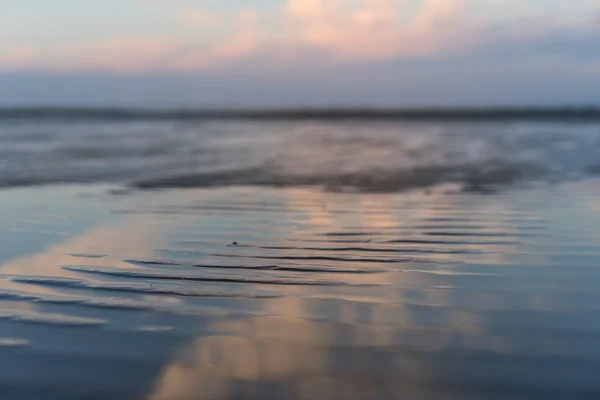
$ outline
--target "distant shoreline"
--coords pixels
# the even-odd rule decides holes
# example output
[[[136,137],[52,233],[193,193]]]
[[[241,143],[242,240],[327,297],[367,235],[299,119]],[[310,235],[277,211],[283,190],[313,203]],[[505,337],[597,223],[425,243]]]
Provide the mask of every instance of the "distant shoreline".
[[[600,121],[600,108],[593,107],[585,108],[538,108],[534,107],[522,108],[356,108],[305,108],[273,109],[160,109],[138,108],[74,108],[40,107],[32,108],[10,107],[0,108],[0,119],[66,119],[89,120],[136,120],[141,119],[164,120],[299,120],[307,119],[332,120],[356,119],[361,120],[404,120],[408,121],[431,120],[464,120],[469,121],[488,120],[583,120]]]

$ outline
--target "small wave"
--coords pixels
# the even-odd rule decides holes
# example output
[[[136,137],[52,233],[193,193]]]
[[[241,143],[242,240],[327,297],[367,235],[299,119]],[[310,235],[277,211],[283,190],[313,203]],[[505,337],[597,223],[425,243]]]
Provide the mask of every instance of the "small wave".
[[[10,338],[1,338],[0,336],[0,348],[7,348],[22,347],[27,346],[31,343],[30,341],[26,339]]]
[[[78,317],[60,314],[51,314],[20,310],[0,310],[0,319],[8,320],[27,323],[50,325],[56,325],[78,327],[94,327],[104,325],[107,321],[100,319]]]
[[[337,252],[350,252],[383,253],[397,253],[420,254],[479,254],[483,251],[460,249],[446,249],[406,248],[396,248],[366,247],[335,247],[331,248],[319,247],[305,247],[297,249],[312,251]]]
[[[333,237],[364,236],[377,236],[382,235],[382,233],[368,232],[330,232],[326,233],[321,234],[324,236]]]
[[[252,245],[244,244],[246,245],[229,246],[231,247],[250,248],[268,250],[285,250],[300,251],[323,252],[346,252],[369,253],[415,253],[456,254],[480,254],[484,251],[471,249],[451,249],[429,248],[414,248],[372,247],[361,246],[351,247],[316,247],[286,246]],[[201,245],[206,243],[202,242],[182,241],[181,244],[190,244]]]
[[[468,241],[446,240],[436,240],[414,239],[396,239],[384,241],[383,243],[394,244],[412,244],[435,245],[499,245],[512,246],[517,245],[521,242],[517,241],[488,240],[480,241]]]
[[[426,231],[444,230],[453,231],[486,231],[490,229],[490,224],[463,224],[447,225],[428,224],[424,225],[414,225],[409,228]],[[520,231],[541,231],[546,228],[542,226],[532,226],[517,226],[513,229]],[[505,219],[504,222],[508,222]],[[484,234],[486,232],[481,232]]]
[[[267,277],[258,278],[232,275],[231,276],[219,275],[204,275],[187,273],[166,273],[155,271],[132,271],[106,267],[68,266],[63,266],[62,268],[70,271],[113,276],[117,276],[125,278],[137,278],[153,280],[171,280],[178,281],[228,283],[256,284],[277,285],[301,285],[318,286],[355,285],[341,281],[321,280],[302,277],[271,278]]]
[[[143,332],[165,332],[170,331],[174,329],[172,326],[142,326],[137,328],[138,331]]]
[[[425,232],[424,235],[431,236],[437,236],[460,237],[488,237],[492,238],[499,237],[539,237],[543,235],[539,234],[531,234],[512,232],[513,233],[495,232],[456,232],[438,231],[436,232]]]
[[[257,259],[280,260],[305,261],[328,261],[352,263],[408,263],[413,262],[428,263],[435,262],[432,260],[408,257],[404,258],[370,258],[356,257],[352,258],[348,257],[318,256],[272,256],[264,255],[258,256],[231,254],[211,254],[214,256],[227,257],[244,258]]]
[[[446,276],[495,276],[498,274],[489,273],[467,272],[463,272],[447,270],[402,270],[402,272],[407,273],[411,273],[431,275]]]
[[[386,271],[382,269],[355,268],[341,267],[332,267],[320,266],[316,267],[302,266],[295,267],[291,266],[267,266],[245,267],[216,266],[212,265],[193,264],[194,267],[217,269],[238,269],[261,270],[275,271],[292,272],[328,273],[357,274],[361,274],[380,273]]]
[[[33,295],[17,291],[9,290],[0,290],[0,300],[15,300],[20,301],[37,300],[38,298],[39,297]]]
[[[203,307],[201,309],[193,308],[193,309],[182,307],[178,304],[168,305],[160,302],[142,301],[123,298],[110,297],[110,298],[79,296],[56,295],[44,294],[32,294],[14,291],[9,299],[19,301],[28,301],[32,303],[77,306],[87,308],[94,308],[125,311],[146,311],[158,313],[166,313],[190,315],[215,316],[223,316],[231,313],[223,310],[209,309]],[[42,277],[38,278],[32,277],[24,277],[15,281],[22,283],[54,286],[60,288],[65,288],[64,283],[70,280],[69,278],[54,278],[46,279]],[[257,298],[275,298],[280,297],[267,295],[254,297],[250,296],[226,296],[223,292],[223,296],[214,295],[200,296],[201,297],[215,297],[234,298],[238,297]],[[181,296],[185,296],[185,292],[172,291],[158,294],[164,294]],[[144,291],[130,290],[123,288],[123,292],[144,294],[148,294]],[[97,287],[96,289],[103,290],[114,290],[110,288]],[[91,289],[96,288],[91,285]]]
[[[37,294],[37,295],[14,291],[13,293],[5,293],[10,300],[29,301],[36,303],[75,305],[96,308],[147,311],[158,311],[155,307],[145,302],[137,301],[129,299],[117,298],[106,298],[108,299],[97,298],[91,299],[83,297],[48,295]],[[78,287],[85,288],[85,285],[80,286],[76,286],[66,278],[46,278],[24,277],[22,278],[13,278],[14,282],[29,284],[34,284],[63,287]],[[94,288],[91,284],[88,288]]]
[[[88,280],[69,278],[37,277],[15,277],[11,281],[20,283],[33,284],[81,289],[89,289],[122,292],[145,294],[208,298],[210,297],[229,298],[277,298],[281,296],[275,294],[200,290],[159,286],[155,286],[151,284],[121,283],[106,283],[92,282]],[[62,297],[41,298],[18,293],[14,293],[15,299],[38,300],[45,302],[72,303],[105,308],[120,308],[146,310],[156,310],[155,305],[144,302],[136,301],[125,299],[98,299],[66,298]]]
[[[73,257],[85,258],[89,258],[93,259],[104,258],[108,256],[105,254],[98,254],[78,253],[70,253],[69,255]]]
[[[380,273],[386,271],[381,269],[340,267],[322,266],[295,266],[287,265],[283,266],[273,265],[221,265],[213,264],[191,263],[177,262],[166,260],[125,260],[135,265],[144,265],[167,266],[172,265],[196,268],[217,269],[227,270],[270,271],[299,272],[324,273],[343,273],[350,274],[373,273]],[[177,253],[182,252],[188,254],[197,254],[193,251],[159,250]],[[244,257],[235,254],[233,257]],[[264,258],[262,257],[251,257],[254,258]]]
[[[142,265],[157,266],[191,266],[191,263],[180,262],[176,261],[168,260],[139,260],[132,259],[128,260],[122,260],[125,262],[135,265]]]

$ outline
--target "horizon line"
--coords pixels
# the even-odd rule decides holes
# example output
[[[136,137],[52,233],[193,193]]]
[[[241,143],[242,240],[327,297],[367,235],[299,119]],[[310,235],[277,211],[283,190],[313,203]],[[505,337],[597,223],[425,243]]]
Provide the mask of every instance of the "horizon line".
[[[283,120],[288,119],[388,119],[411,120],[442,119],[545,119],[575,119],[600,120],[600,106],[513,106],[491,107],[365,107],[285,107],[273,108],[263,107],[243,108],[233,107],[211,108],[177,107],[162,108],[140,107],[110,107],[30,106],[0,106],[0,119],[103,119],[107,120],[152,119],[164,120],[247,119]]]

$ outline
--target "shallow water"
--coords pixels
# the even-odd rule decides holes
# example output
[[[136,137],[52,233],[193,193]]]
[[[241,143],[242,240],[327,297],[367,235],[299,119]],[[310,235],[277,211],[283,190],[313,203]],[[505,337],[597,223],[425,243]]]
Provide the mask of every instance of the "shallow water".
[[[392,194],[333,193],[313,188],[267,188],[244,186],[226,188],[125,192],[106,186],[58,186],[8,189],[0,192],[0,394],[3,399],[283,399],[564,399],[596,399],[600,394],[597,371],[600,366],[600,268],[600,182],[594,179],[525,189],[514,188],[487,195],[438,188]]]
[[[287,119],[267,115],[263,118],[186,118],[177,114],[146,114],[124,117],[120,114],[85,111],[71,111],[74,115],[48,111],[40,116],[0,111],[0,187],[65,183],[109,183],[138,188],[257,186],[266,187],[320,187],[337,192],[388,193],[452,183],[463,190],[488,192],[514,186],[571,181],[597,175],[600,171],[600,114],[588,119],[566,118],[490,118],[481,120],[472,115],[456,113],[443,118],[396,119],[355,117],[317,118],[302,114]]]

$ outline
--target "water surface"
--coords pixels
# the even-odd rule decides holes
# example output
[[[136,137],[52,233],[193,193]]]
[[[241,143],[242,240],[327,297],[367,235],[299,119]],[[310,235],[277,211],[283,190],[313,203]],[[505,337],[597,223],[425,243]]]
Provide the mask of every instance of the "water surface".
[[[20,112],[0,112],[0,395],[1,399],[146,399],[598,399],[600,395],[597,373],[600,366],[600,184],[600,131],[597,115],[441,115],[271,115],[150,114],[70,111]]]
[[[4,190],[0,199],[3,250],[0,283],[0,387],[4,398],[34,399],[97,398],[147,399],[322,398],[481,398],[504,399],[596,398],[600,391],[597,381],[600,300],[598,184],[596,180],[531,189],[514,189],[491,195],[420,191],[398,194],[342,194],[307,188],[272,189],[245,187],[137,192],[116,196],[108,188],[71,186]]]

